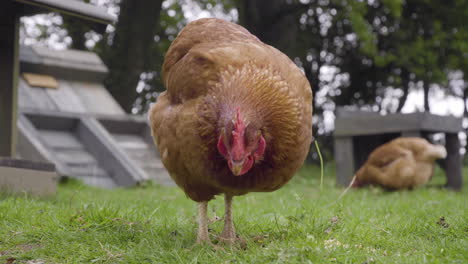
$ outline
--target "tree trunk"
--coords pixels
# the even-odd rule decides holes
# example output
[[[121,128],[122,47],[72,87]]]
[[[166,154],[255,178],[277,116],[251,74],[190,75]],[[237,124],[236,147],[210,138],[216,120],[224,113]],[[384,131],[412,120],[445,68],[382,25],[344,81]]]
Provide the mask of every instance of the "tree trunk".
[[[402,77],[402,84],[403,94],[399,101],[398,107],[396,112],[400,113],[406,102],[408,97],[409,91],[410,76],[408,71],[406,70],[402,70],[401,79]]]
[[[403,89],[403,93],[402,97],[399,98],[399,102],[398,107],[396,111],[398,113],[400,113],[406,102],[408,97],[409,91],[408,83],[402,87]]]
[[[112,43],[103,53],[104,60],[109,69],[109,74],[105,81],[106,87],[113,96],[124,109],[125,111],[130,112],[134,102],[138,95],[136,91],[136,87],[140,79],[141,73],[150,70],[152,66],[152,46],[154,41],[154,37],[159,22],[162,0],[148,1],[142,1],[122,0],[120,4],[120,12],[115,32]]]
[[[464,112],[463,117],[466,119],[468,119],[468,102],[467,104],[468,96],[468,85],[466,81],[465,82],[464,86],[463,99]],[[466,137],[467,139],[465,142],[465,157],[468,157],[468,127],[466,127],[465,130]]]
[[[468,96],[468,85],[465,81],[463,96],[464,108],[464,117],[468,118],[468,102],[467,104]]]
[[[424,81],[423,83],[424,97],[424,112],[430,112],[429,99],[429,83],[428,81]]]
[[[298,13],[302,11],[306,11],[309,6],[308,4],[297,4],[293,3],[289,4],[283,0],[238,0],[235,2],[238,12],[239,10],[239,23],[264,42],[275,47],[288,55],[288,56],[293,57],[295,52],[298,29]]]

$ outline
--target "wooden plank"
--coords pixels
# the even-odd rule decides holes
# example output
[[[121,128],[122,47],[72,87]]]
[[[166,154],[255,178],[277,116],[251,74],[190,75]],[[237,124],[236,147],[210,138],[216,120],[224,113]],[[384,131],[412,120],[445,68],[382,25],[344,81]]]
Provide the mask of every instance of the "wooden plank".
[[[29,129],[33,126],[26,126],[22,121],[20,116],[18,123],[18,137],[17,152],[17,156],[20,156],[22,158],[31,160],[36,161],[49,162],[53,162],[49,155],[50,153],[39,138],[33,136],[34,132]],[[35,130],[34,128],[31,129]]]
[[[90,118],[83,118],[78,127],[78,136],[90,153],[94,155],[102,166],[108,171],[118,185],[125,186],[133,185],[142,180],[146,180],[146,176],[142,170],[133,163],[117,145],[110,134],[93,118],[89,117]]]
[[[116,134],[140,134],[146,125],[147,124],[143,121],[137,121],[129,119],[99,119],[99,121],[105,128],[108,132],[115,135]]]
[[[57,180],[58,176],[55,171],[46,171],[9,167],[4,167],[0,166],[0,188],[2,191],[13,192],[26,192],[31,193],[35,195],[50,195],[55,194],[56,190]]]
[[[18,122],[18,151],[23,158],[29,159],[35,161],[51,162],[55,164],[57,172],[61,175],[65,175],[68,174],[67,167],[56,157],[55,153],[52,149],[48,148],[40,138],[39,132],[27,118],[22,114],[20,114]]]
[[[149,178],[155,180],[157,183],[167,185],[174,185],[173,181],[170,177],[155,151],[150,148],[154,148],[151,141],[151,145],[150,147],[143,136],[145,135],[114,134],[113,135],[119,146],[123,148],[125,153],[129,156],[130,159],[134,161],[136,165],[143,169],[143,170]]]
[[[165,169],[165,168],[162,162],[158,159],[154,160],[150,161],[152,162],[145,162],[145,163],[141,165],[145,170],[148,169]]]
[[[20,63],[24,61],[27,61],[36,64],[41,64],[42,62],[41,58],[40,58],[34,50],[32,46],[30,46],[20,45],[19,53]],[[20,70],[24,72],[24,68],[20,66]]]
[[[139,125],[144,125],[148,123],[148,119],[146,115],[140,115],[126,114],[124,115],[98,115],[97,117],[100,122],[112,121],[119,122],[128,122]]]
[[[124,151],[134,163],[144,171],[148,178],[154,180],[156,183],[166,185],[174,185],[173,181],[170,177],[164,166],[158,156],[157,152],[153,150],[154,148],[151,140],[151,145],[149,145],[143,135],[115,134],[113,135],[119,146],[123,148]]]
[[[121,143],[120,142],[130,143],[134,143],[138,145],[142,145],[146,147],[147,147],[147,144],[139,134],[124,134],[112,133],[112,136]]]
[[[148,163],[146,164],[142,164],[141,166],[146,172],[151,171],[158,171],[162,169],[164,169],[164,167],[162,166],[157,165],[159,164],[152,164]]]
[[[335,111],[336,118],[360,117],[364,116],[368,117],[370,117],[374,116],[374,117],[378,116],[382,116],[380,113],[371,111],[366,111],[355,109],[349,109],[346,107],[337,107]]]
[[[108,71],[107,68],[96,54],[92,52],[75,50],[55,50],[43,47],[33,46],[32,49],[32,53],[36,56],[21,56],[21,67],[22,71],[51,75],[56,78],[69,80],[84,81],[102,82],[106,76]]]
[[[48,95],[57,106],[60,111],[82,113],[86,112],[86,110],[78,96],[74,92],[70,86],[67,82],[63,80],[59,80],[59,89],[54,90],[46,89],[46,92]]]
[[[403,119],[401,115],[375,116],[368,116],[364,117],[356,116],[344,118],[336,118],[335,123],[335,130],[334,134],[337,136],[370,135],[377,134],[392,133],[410,130],[410,131],[419,130],[421,121],[419,115],[409,114],[404,117]]]
[[[118,142],[118,145],[123,148],[127,151],[148,151],[149,149],[148,145],[142,142],[138,142],[134,141],[136,142]]]
[[[54,101],[49,97],[45,90],[46,89],[38,88],[33,88],[28,85],[22,78],[19,83],[21,87],[29,97],[33,99],[33,104],[31,105],[26,105],[23,107],[29,108],[45,110],[56,111],[58,108]]]
[[[114,15],[108,14],[104,8],[95,6],[87,3],[76,1],[50,0],[14,0],[17,2],[31,6],[36,6],[46,10],[50,12],[57,12],[80,18],[81,19],[86,20],[90,22],[104,24],[108,24],[112,23],[116,21],[116,17]]]
[[[24,115],[37,129],[50,130],[70,131],[75,129],[79,121],[76,117],[70,116],[61,116],[61,114],[57,112],[55,115],[49,115],[49,113],[42,113],[42,110],[34,110],[30,111],[30,110],[26,111],[24,109],[21,111]]]
[[[129,151],[124,149],[125,153],[133,160],[139,164],[142,164],[155,161],[160,159],[155,155],[156,154],[148,149],[144,151]]]
[[[74,81],[69,81],[69,84],[80,99],[85,108],[88,113],[100,114],[115,115],[125,115],[125,112],[110,94],[107,90],[102,84],[98,83]]]
[[[83,149],[62,149],[64,150],[57,151],[56,154],[57,158],[64,162],[68,165],[74,164],[76,165],[97,164],[95,157],[93,157],[90,153]]]
[[[82,143],[78,139],[78,138],[69,131],[47,130],[39,130],[39,134],[48,147],[56,149],[83,149],[84,147]]]
[[[401,134],[402,137],[421,137],[422,135],[421,131],[416,130],[414,131],[403,131]]]
[[[141,128],[148,128],[146,121],[139,116],[135,118],[127,116],[100,117],[106,120],[110,120],[113,125],[118,128],[121,123],[125,124],[123,130],[127,132],[127,129],[136,134],[122,135],[131,141],[138,142],[139,148],[127,148],[130,152],[125,151],[126,149],[119,145],[117,140],[95,119],[89,116],[76,113],[41,111],[23,110],[25,118],[40,127],[39,131],[62,130],[66,133],[70,133],[76,140],[82,144],[84,150],[88,151],[108,173],[109,177],[113,177],[115,179],[119,177],[132,177],[138,181],[151,179],[155,179],[158,183],[165,182],[173,183],[160,161],[151,139],[150,144],[146,142],[148,138],[144,138],[141,132]],[[73,150],[73,146],[78,144],[71,144],[72,148],[67,148],[61,143],[57,145],[58,141],[54,139],[56,135],[50,135],[49,142],[56,143],[54,148],[45,148],[56,154],[61,151]],[[63,173],[63,175],[73,175],[69,171],[69,166],[60,159],[56,158],[65,168],[60,171],[68,171],[68,174]],[[91,124],[86,125],[85,130],[80,124],[81,120],[88,120]],[[152,169],[157,169],[158,175],[152,175],[148,171]],[[146,167],[145,164],[154,164],[158,164],[157,168],[153,166]],[[117,180],[120,185],[130,185],[133,183],[123,183]],[[70,142],[65,139],[60,141]]]
[[[51,163],[45,162],[37,162],[29,160],[12,158],[6,157],[0,157],[0,167],[11,167],[27,169],[42,171],[46,171],[53,172],[55,171],[55,165]]]
[[[71,174],[70,176],[79,177],[77,178],[86,177],[95,177],[108,178],[110,177],[107,171],[106,172],[103,168],[96,164],[92,165],[91,164],[88,166],[68,166]]]
[[[17,93],[19,66],[18,56],[19,40],[19,16],[16,5],[10,1],[3,1],[0,12],[0,49],[2,54],[0,57],[0,126],[1,130],[0,143],[0,156],[7,156],[14,157],[16,154],[17,116]]]
[[[354,151],[353,139],[350,137],[334,137],[334,150],[336,165],[336,176],[337,184],[341,186],[348,186],[355,172]]]
[[[18,100],[19,104],[18,105],[20,109],[23,108],[29,108],[36,109],[38,108],[35,102],[35,101],[29,94],[22,84],[25,81],[21,79],[19,80],[18,91]]]
[[[118,144],[123,148],[124,148],[129,151],[134,150],[140,151],[144,151],[148,149],[148,145],[144,141],[139,135],[123,134],[112,134]]]
[[[147,122],[146,122],[141,131],[141,136],[142,134],[143,139],[146,143],[147,144],[154,150],[156,150],[155,146],[154,145],[154,141],[151,132],[151,130]],[[157,152],[158,156],[160,155]]]
[[[71,68],[67,65],[58,64],[54,64],[47,60],[44,60],[41,64],[33,63],[26,61],[21,61],[21,69],[25,71],[51,75],[57,78],[66,80],[81,81],[89,81],[102,82],[107,74],[107,72],[98,68],[93,67],[87,68]]]
[[[73,49],[63,50],[49,49],[51,48],[40,46],[32,46],[34,51],[42,60],[42,64],[55,64],[63,66],[63,68],[80,68],[87,69],[95,67],[103,71],[107,71],[107,67],[103,63],[99,56],[96,53],[87,51]]]
[[[445,162],[446,168],[447,183],[447,187],[456,190],[461,190],[463,181],[462,172],[462,162],[460,152],[460,144],[459,139],[457,133],[446,133],[446,143],[447,157]]]
[[[50,88],[57,89],[58,87],[58,83],[56,79],[52,76],[48,75],[29,73],[23,73],[22,75],[24,79],[29,85],[33,87]]]
[[[422,115],[422,119],[421,126],[422,130],[430,132],[443,132],[454,133],[459,132],[463,130],[463,126],[462,124],[463,120],[460,116],[460,118],[452,116],[443,116],[435,115],[428,113],[419,113]]]
[[[173,185],[175,184],[162,163],[159,157],[159,154],[154,146],[149,127],[145,122],[139,134],[120,134],[114,133],[112,134],[117,142],[119,142],[119,146],[123,148],[124,152],[128,155],[131,160],[145,172],[148,178],[154,180],[156,183],[164,185]],[[134,143],[134,145],[128,143]]]
[[[39,130],[39,134],[43,141],[45,142],[46,146],[54,152],[55,156],[66,168],[66,175],[80,178],[84,176],[103,177],[109,177],[109,175],[98,163],[96,158],[89,153],[84,145],[74,133],[73,131],[45,130]]]
[[[390,133],[400,133],[404,131],[417,131],[424,130],[428,131],[453,133],[461,131],[461,119],[448,116],[438,116],[425,113],[412,113],[410,114],[391,114],[384,116],[359,115],[342,118],[338,117],[335,120],[335,130],[334,134],[337,136],[372,135]]]

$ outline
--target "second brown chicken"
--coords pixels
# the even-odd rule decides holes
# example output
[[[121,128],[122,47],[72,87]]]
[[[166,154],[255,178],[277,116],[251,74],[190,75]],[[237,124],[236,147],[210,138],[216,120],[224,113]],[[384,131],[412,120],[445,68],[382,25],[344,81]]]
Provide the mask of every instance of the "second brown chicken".
[[[412,137],[402,137],[391,141],[377,148],[370,154],[368,159],[362,167],[357,171],[355,180],[353,184],[354,188],[372,184],[381,186],[388,189],[410,189],[427,183],[431,178],[433,174],[435,160],[445,158],[447,154],[445,147],[439,145],[435,145],[422,138]]]

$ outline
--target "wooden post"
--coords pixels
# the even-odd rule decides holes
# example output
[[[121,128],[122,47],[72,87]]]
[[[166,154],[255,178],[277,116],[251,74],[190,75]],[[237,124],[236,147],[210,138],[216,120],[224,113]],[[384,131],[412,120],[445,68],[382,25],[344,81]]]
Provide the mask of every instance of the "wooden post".
[[[15,11],[15,3],[12,1],[4,1],[1,6],[0,15],[0,102],[0,156],[5,156],[14,157],[16,149],[16,120],[17,114],[17,84],[19,68],[18,56],[19,40],[19,16],[17,11]]]
[[[336,169],[336,176],[337,184],[341,186],[348,186],[354,174],[355,170],[354,150],[353,137],[335,137],[334,144],[335,159],[337,164]]]
[[[460,190],[462,186],[462,169],[460,151],[460,144],[459,139],[457,133],[446,133],[446,142],[447,156],[445,164],[446,164],[447,187],[456,190]]]

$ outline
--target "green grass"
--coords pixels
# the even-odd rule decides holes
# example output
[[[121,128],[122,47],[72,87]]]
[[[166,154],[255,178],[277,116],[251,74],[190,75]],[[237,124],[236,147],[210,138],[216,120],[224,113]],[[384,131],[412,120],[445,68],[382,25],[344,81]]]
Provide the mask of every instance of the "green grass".
[[[234,220],[238,232],[247,242],[247,248],[217,251],[207,246],[194,246],[196,237],[196,205],[177,188],[150,186],[127,189],[104,190],[88,187],[73,181],[59,186],[56,197],[39,199],[25,195],[0,195],[0,264],[16,258],[15,263],[25,263],[29,260],[43,260],[47,263],[280,263],[468,263],[468,237],[467,188],[457,193],[429,186],[412,191],[385,192],[377,188],[350,191],[343,199],[334,203],[344,188],[334,188],[333,167],[325,166],[324,190],[320,191],[320,169],[315,167],[306,167],[287,186],[273,193],[254,193],[234,199]],[[219,198],[209,204],[210,217],[222,216],[224,202]],[[213,238],[222,230],[222,220],[211,224]],[[439,174],[432,182],[440,183],[445,180]],[[467,183],[468,167],[463,171]]]

